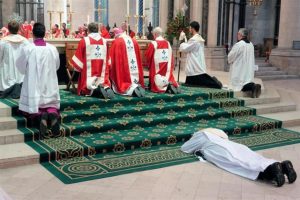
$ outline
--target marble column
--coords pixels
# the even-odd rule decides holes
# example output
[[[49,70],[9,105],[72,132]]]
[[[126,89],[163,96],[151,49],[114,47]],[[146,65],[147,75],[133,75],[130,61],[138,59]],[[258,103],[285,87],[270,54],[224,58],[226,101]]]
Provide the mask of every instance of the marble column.
[[[9,1],[2,1],[2,15],[3,25],[6,25],[9,17],[15,12],[16,12],[16,0],[11,0]]]
[[[191,13],[190,20],[192,21],[196,21],[200,23],[200,27],[201,26],[202,20],[203,2],[203,0],[192,0],[191,3]]]
[[[159,1],[159,26],[164,30],[162,31],[166,31],[167,27],[168,17],[168,1],[166,0],[162,1]]]
[[[2,0],[0,0],[0,28],[4,27],[3,26],[3,22],[2,13]]]
[[[295,74],[300,75],[300,50],[293,49],[293,41],[300,41],[300,12],[299,14],[300,6],[300,0],[281,0],[280,19],[279,29],[278,48],[272,50],[270,58],[270,62],[275,66],[285,71],[289,74]]]
[[[207,46],[205,50],[205,54],[207,69],[209,70],[213,70],[224,71],[225,69],[225,51],[223,47],[217,47],[218,27],[218,14],[219,0],[209,0],[208,22],[207,45]]]

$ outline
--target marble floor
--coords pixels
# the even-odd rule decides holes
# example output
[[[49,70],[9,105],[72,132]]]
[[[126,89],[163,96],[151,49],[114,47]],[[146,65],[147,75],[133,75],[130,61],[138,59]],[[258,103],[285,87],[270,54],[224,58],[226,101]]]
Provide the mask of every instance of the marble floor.
[[[283,187],[277,188],[272,185],[261,182],[248,180],[224,171],[208,163],[195,162],[193,163],[185,164],[153,170],[135,173],[108,178],[74,184],[66,185],[61,182],[40,165],[31,165],[6,169],[0,169],[0,200],[1,198],[1,189],[8,195],[10,199],[21,200],[59,200],[76,200],[82,199],[86,200],[101,199],[180,199],[186,200],[191,199],[207,199],[254,200],[296,199],[300,200],[300,179],[293,184],[286,183]],[[279,160],[284,160],[288,159],[292,161],[297,172],[300,174],[300,144],[286,146],[260,151],[258,152],[267,157]],[[270,81],[264,82],[266,87],[276,87],[296,92],[300,92],[299,86],[300,80],[294,80]],[[300,99],[296,102],[300,105]]]

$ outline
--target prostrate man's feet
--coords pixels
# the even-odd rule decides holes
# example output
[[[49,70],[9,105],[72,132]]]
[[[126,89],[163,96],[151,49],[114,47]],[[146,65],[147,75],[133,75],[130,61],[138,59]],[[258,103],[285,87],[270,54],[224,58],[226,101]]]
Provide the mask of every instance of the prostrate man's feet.
[[[285,178],[282,170],[282,166],[281,163],[277,162],[276,162],[271,165],[272,180],[271,180],[277,187],[281,187],[285,182]]]
[[[255,84],[256,89],[255,93],[256,91],[255,95],[256,99],[257,97],[258,99],[261,94],[261,85],[259,84]]]
[[[296,178],[297,180],[297,175],[295,170],[294,169],[292,164],[291,161],[287,160],[282,162],[281,161],[282,169],[283,173],[287,176],[289,183],[291,183],[295,182]]]

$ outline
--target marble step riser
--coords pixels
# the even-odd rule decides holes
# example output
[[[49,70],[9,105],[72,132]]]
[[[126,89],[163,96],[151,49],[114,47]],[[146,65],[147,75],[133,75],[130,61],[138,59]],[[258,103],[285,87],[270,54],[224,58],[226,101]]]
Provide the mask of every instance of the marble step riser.
[[[300,117],[299,115],[299,119],[284,120],[282,120],[283,122],[283,128],[286,128],[296,126],[300,126]]]
[[[258,68],[258,72],[265,71],[278,71],[278,68],[270,66],[268,67],[260,67]]]
[[[288,74],[282,71],[257,71],[259,72],[255,72],[255,77],[260,76],[265,76],[280,75],[286,75]]]
[[[0,169],[4,169],[16,167],[21,166],[28,165],[39,164],[40,162],[39,154],[35,156],[22,157],[11,159],[0,160]]]
[[[16,120],[12,119],[11,121],[1,121],[1,117],[0,120],[0,131],[6,130],[15,129],[17,128],[17,124]]]
[[[267,107],[263,108],[257,108],[256,111],[257,115],[264,114],[274,113],[283,112],[295,111],[297,108],[297,106],[295,105],[284,105],[282,106]]]
[[[257,105],[264,104],[279,103],[280,101],[280,97],[276,97],[272,98],[258,98],[246,99],[245,102],[245,106]]]
[[[16,129],[16,133],[15,134],[5,135],[0,135],[0,145],[12,144],[19,143],[23,143],[24,141],[24,136],[23,134],[19,134],[17,130]]]
[[[259,78],[266,81],[269,80],[275,80],[290,79],[295,79],[299,78],[298,76],[288,75],[278,75],[280,76],[275,75],[273,76],[256,76],[256,78]]]
[[[9,108],[0,108],[0,117],[7,117],[11,116],[11,109]]]

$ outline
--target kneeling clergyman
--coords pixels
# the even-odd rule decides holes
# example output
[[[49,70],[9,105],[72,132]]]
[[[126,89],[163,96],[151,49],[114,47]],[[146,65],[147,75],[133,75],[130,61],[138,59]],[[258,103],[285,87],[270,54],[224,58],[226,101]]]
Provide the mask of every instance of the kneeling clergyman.
[[[34,126],[36,121],[40,121],[39,126],[40,132],[43,137],[59,136],[60,132],[59,118],[60,100],[59,88],[58,84],[57,71],[60,65],[59,54],[56,47],[44,41],[45,31],[45,26],[40,23],[35,23],[33,27],[33,36],[34,42],[22,49],[21,53],[16,62],[17,66],[21,73],[25,74],[24,80],[21,92],[21,95],[19,103],[19,110],[22,110]],[[47,131],[49,127],[51,131]]]
[[[160,93],[169,92],[175,94],[180,93],[179,86],[175,79],[173,75],[174,67],[174,61],[172,53],[172,48],[168,41],[163,38],[162,35],[163,33],[161,27],[156,27],[153,31],[155,41],[151,42],[147,50],[146,55],[149,66],[149,71],[150,91]]]
[[[78,82],[78,86],[77,90],[79,95],[84,95],[98,97],[110,98],[114,98],[114,94],[112,90],[109,78],[109,74],[108,51],[107,42],[98,32],[98,24],[94,23],[89,23],[88,28],[89,36],[85,37],[80,41],[77,49],[75,54],[72,59],[71,63],[73,64],[75,70],[79,72],[80,74]]]
[[[115,28],[114,32],[115,34],[115,39],[112,44],[110,52],[111,64],[110,78],[112,82],[112,87],[115,92],[122,95],[141,97],[145,96],[144,83],[143,71],[139,46],[136,40],[131,38],[124,33],[121,29]]]
[[[295,182],[297,175],[291,162],[287,160],[282,162],[279,162],[273,159],[266,158],[248,148],[247,146],[230,141],[226,133],[219,129],[211,128],[207,128],[194,133],[190,139],[182,145],[181,150],[186,153],[193,153],[201,160],[205,159],[206,160],[225,170],[230,172],[252,180],[263,180],[270,181],[280,188],[285,182],[285,175],[287,176],[289,183]]]

